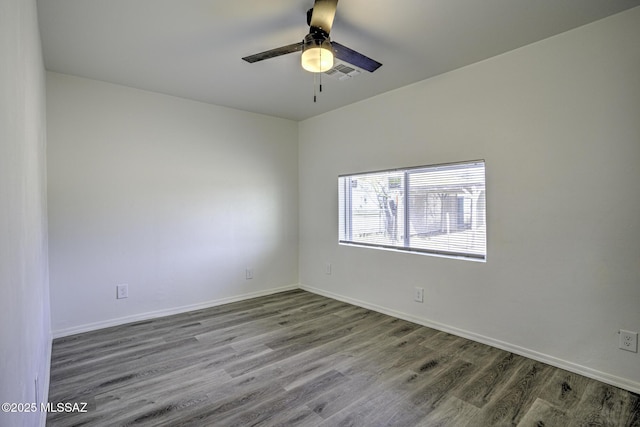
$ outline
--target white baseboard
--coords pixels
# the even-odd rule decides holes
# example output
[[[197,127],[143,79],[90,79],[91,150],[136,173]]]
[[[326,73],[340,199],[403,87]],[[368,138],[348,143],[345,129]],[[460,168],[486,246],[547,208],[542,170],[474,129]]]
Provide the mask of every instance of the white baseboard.
[[[411,315],[359,300],[301,284],[300,289],[358,306],[405,320],[455,335],[526,357],[562,369],[590,378],[636,393],[640,393],[640,383],[593,369],[526,348],[457,328],[444,324]]]
[[[93,331],[109,327],[117,326],[129,323],[182,313],[192,311],[208,308],[230,303],[297,289],[300,287],[296,284],[292,285],[228,297],[200,303],[148,312],[81,325],[53,331],[52,334],[54,339],[80,333]]]

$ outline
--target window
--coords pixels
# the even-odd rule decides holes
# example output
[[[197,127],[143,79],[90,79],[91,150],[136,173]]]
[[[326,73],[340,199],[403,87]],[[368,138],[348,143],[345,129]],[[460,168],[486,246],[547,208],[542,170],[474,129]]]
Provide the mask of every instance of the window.
[[[469,162],[419,167],[339,176],[339,239],[340,243],[482,260],[486,258],[485,169],[484,160]]]

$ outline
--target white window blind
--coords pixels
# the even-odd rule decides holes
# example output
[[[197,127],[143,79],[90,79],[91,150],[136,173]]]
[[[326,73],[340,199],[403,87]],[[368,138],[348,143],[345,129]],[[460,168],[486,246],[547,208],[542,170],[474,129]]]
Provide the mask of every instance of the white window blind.
[[[486,210],[485,165],[483,160],[469,162],[409,168],[339,176],[339,243],[350,244],[484,260],[486,256]]]

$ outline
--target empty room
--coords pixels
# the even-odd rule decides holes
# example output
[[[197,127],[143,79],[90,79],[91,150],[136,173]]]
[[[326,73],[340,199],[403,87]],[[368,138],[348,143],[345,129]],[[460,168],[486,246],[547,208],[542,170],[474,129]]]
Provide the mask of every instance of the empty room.
[[[187,1],[0,0],[0,426],[587,426],[640,426],[640,0],[407,0],[391,2],[357,0]]]

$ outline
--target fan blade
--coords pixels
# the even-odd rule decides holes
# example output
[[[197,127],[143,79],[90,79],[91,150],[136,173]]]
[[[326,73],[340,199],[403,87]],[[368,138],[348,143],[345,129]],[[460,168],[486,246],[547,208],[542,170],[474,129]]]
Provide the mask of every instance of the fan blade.
[[[304,44],[302,41],[297,43],[288,45],[266,51],[245,57],[241,58],[250,63],[252,63],[276,57],[291,53],[297,52],[302,50]]]
[[[382,64],[372,59],[336,42],[331,42],[335,57],[343,61],[368,71],[373,72],[379,68]]]
[[[338,0],[315,0],[315,2],[309,26],[319,28],[329,34],[333,23],[336,11]]]

